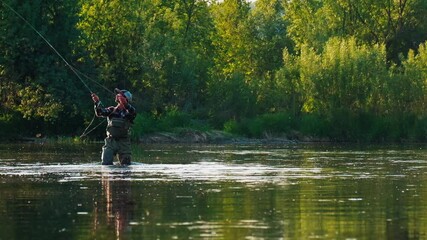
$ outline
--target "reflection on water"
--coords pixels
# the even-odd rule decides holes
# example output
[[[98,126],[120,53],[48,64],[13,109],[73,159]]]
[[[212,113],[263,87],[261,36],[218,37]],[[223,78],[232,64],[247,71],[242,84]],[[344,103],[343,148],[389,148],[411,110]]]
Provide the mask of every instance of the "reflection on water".
[[[25,145],[0,145],[0,233],[0,239],[219,239],[427,239],[427,201],[426,152],[422,146],[393,147],[317,146],[227,146],[153,145],[134,149],[136,164],[127,167],[99,165],[99,146],[57,146],[37,147]]]
[[[125,177],[128,173],[123,176],[116,177],[114,174],[102,174],[102,186],[104,199],[98,202],[95,202],[94,211],[93,236],[98,236],[97,229],[99,229],[99,225],[106,222],[107,226],[114,230],[116,239],[122,239],[124,234],[128,227],[134,210],[134,201],[132,200],[131,189],[131,182],[125,179]],[[98,219],[101,217],[105,217],[107,219]]]

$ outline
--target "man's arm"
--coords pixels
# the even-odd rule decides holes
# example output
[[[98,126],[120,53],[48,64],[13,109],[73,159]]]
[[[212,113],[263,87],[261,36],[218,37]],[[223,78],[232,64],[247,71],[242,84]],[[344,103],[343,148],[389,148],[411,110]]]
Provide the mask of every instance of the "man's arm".
[[[91,96],[94,103],[94,107],[95,115],[98,117],[106,117],[110,115],[114,110],[114,107],[112,107],[104,108],[101,101],[100,101],[98,96],[94,93],[92,93]]]
[[[111,115],[114,111],[114,107],[106,107],[108,108],[103,107],[101,102],[100,102],[94,106],[95,114],[98,117],[106,117]]]
[[[127,111],[127,113],[125,117],[127,119],[131,122],[133,123],[133,121],[136,117],[136,110],[131,104],[127,103],[125,106],[125,107]]]

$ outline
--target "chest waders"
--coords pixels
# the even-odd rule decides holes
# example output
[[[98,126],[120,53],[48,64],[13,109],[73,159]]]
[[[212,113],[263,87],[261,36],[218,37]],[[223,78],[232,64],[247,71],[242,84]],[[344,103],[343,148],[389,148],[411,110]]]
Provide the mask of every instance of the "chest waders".
[[[112,165],[114,157],[116,154],[121,165],[129,165],[131,162],[131,145],[129,135],[129,131],[131,124],[129,120],[123,118],[117,117],[108,117],[107,120],[108,121],[107,128],[107,136],[104,141],[106,141],[102,149],[102,155],[101,157],[102,161],[102,165]]]

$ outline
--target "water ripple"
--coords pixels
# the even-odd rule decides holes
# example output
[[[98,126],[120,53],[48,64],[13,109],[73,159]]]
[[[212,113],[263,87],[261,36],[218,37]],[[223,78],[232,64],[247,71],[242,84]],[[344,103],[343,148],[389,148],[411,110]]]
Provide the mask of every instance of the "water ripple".
[[[184,181],[188,180],[197,181],[210,181],[214,182],[227,181],[250,183],[286,183],[287,179],[304,178],[320,178],[324,177],[320,168],[275,167],[259,164],[236,164],[216,162],[198,162],[189,164],[145,164],[137,163],[126,167],[118,166],[102,166],[97,163],[83,164],[57,164],[53,165],[33,164],[23,164],[0,166],[0,176],[4,177],[9,176],[43,177],[63,181],[97,180],[104,176],[108,176],[123,180],[123,176],[134,181]]]

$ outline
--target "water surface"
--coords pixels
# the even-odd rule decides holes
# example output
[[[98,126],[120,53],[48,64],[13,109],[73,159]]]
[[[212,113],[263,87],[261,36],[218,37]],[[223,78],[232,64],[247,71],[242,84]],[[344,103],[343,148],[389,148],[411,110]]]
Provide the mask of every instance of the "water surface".
[[[284,145],[159,145],[133,146],[134,164],[128,167],[99,165],[100,145],[65,145],[7,144],[0,147],[0,239],[427,239],[427,202],[426,151],[424,146],[384,146]]]

